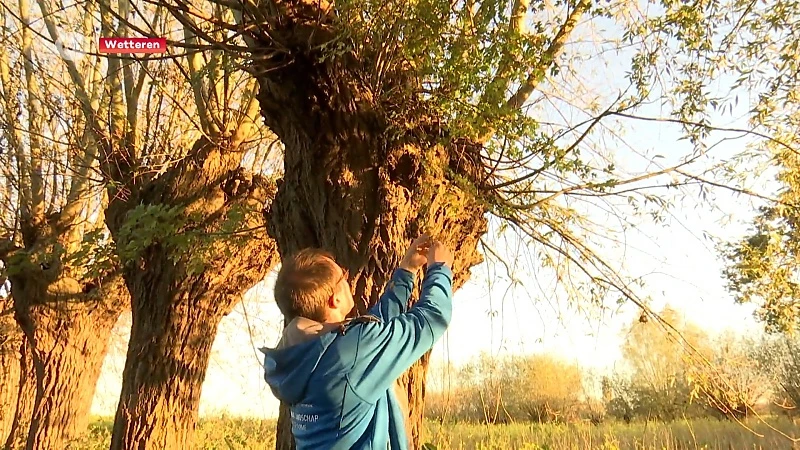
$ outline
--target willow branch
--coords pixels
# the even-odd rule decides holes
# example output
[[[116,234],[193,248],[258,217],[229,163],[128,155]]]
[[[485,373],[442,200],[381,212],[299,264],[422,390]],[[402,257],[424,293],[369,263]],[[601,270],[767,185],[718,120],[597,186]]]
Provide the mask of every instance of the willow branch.
[[[488,103],[492,94],[499,93],[504,96],[510,82],[510,75],[516,55],[507,47],[499,63],[495,75],[485,88],[484,93],[478,103],[482,111],[495,106]],[[514,0],[511,15],[509,19],[508,30],[509,37],[516,37],[525,34],[525,17],[530,4],[530,0]]]
[[[235,148],[253,136],[258,126],[256,121],[260,119],[259,110],[260,105],[257,99],[257,94],[258,86],[254,79],[250,79],[248,84],[249,89],[247,89],[245,98],[249,97],[246,102],[246,107],[243,113],[239,119],[234,132],[231,145]]]
[[[538,86],[544,79],[547,71],[553,64],[556,58],[561,52],[567,40],[573,31],[582,15],[591,7],[591,0],[580,0],[568,17],[548,47],[543,53],[539,62],[523,84],[507,102],[506,106],[510,109],[519,109]]]
[[[44,187],[42,157],[42,144],[38,136],[41,135],[43,115],[41,101],[41,93],[36,75],[38,71],[34,68],[33,59],[33,44],[30,27],[30,19],[29,15],[31,7],[27,0],[19,0],[21,25],[22,53],[27,92],[27,116],[28,120],[30,164],[29,168],[30,184],[30,219],[36,224],[43,222],[44,218]]]
[[[588,10],[591,5],[591,0],[580,0],[554,37],[547,49],[545,50],[536,64],[531,70],[527,78],[512,96],[505,102],[504,109],[511,110],[515,110],[520,109],[533,92],[545,78],[547,72],[554,63],[556,58],[561,52],[567,40],[573,31],[584,12]],[[488,127],[478,139],[478,143],[486,143],[494,134],[496,130],[492,127]]]
[[[679,119],[641,116],[616,111],[611,114],[626,118],[643,121],[655,122],[672,123],[690,126],[701,127],[713,131],[717,131],[739,133],[755,136],[776,144],[796,154],[800,155],[799,151],[785,142],[773,137],[760,132],[749,129],[724,127],[715,126],[687,120]]]
[[[2,101],[4,102],[5,124],[3,128],[3,133],[15,157],[17,164],[18,191],[21,213],[28,215],[31,202],[31,188],[30,190],[28,159],[24,152],[22,144],[23,140],[20,128],[11,124],[17,123],[17,116],[21,115],[20,105],[17,100],[16,89],[12,88],[11,76],[8,55],[5,47],[0,50],[0,82],[2,89]]]
[[[205,91],[204,86],[205,77],[201,75],[202,67],[202,58],[200,52],[196,52],[186,55],[189,73],[189,81],[198,111],[198,119],[201,125],[203,132],[207,134],[215,134],[212,127],[212,122],[208,116],[207,105],[207,101],[204,96]],[[187,43],[196,44],[197,42],[196,36],[192,29],[197,27],[193,26],[184,25],[183,29],[184,33],[184,38]],[[185,17],[185,21],[191,22],[191,18]]]

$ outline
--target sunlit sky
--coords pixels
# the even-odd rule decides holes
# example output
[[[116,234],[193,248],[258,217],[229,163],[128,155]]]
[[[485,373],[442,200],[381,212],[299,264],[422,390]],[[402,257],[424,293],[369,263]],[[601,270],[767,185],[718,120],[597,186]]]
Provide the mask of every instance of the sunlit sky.
[[[610,298],[605,312],[597,308],[575,309],[556,286],[551,274],[536,267],[536,247],[524,247],[511,235],[487,237],[488,242],[500,246],[511,262],[517,261],[513,284],[499,263],[488,261],[473,269],[472,279],[455,294],[453,321],[446,335],[434,348],[432,365],[463,364],[483,352],[497,355],[517,353],[550,352],[594,371],[609,372],[619,363],[622,331],[641,311],[629,302],[619,306]],[[735,328],[740,333],[761,328],[752,317],[754,306],[735,304],[722,279],[723,265],[712,241],[705,238],[704,233],[726,241],[742,235],[755,207],[751,200],[720,189],[712,190],[716,211],[699,201],[696,189],[683,192],[661,189],[650,193],[669,196],[675,202],[665,223],[656,224],[642,217],[625,217],[637,225],[620,233],[623,243],[603,249],[606,256],[622,272],[645,283],[638,291],[648,298],[650,307],[656,311],[668,304],[711,333]],[[263,380],[260,355],[255,348],[277,343],[282,319],[273,301],[272,284],[273,276],[251,290],[240,305],[221,323],[202,394],[200,415],[223,414],[269,417],[277,415],[277,403]],[[594,99],[605,100],[614,97],[624,85],[625,57],[608,57],[573,62],[579,74],[547,88],[550,96],[537,113],[552,120],[566,122],[585,119],[577,111]],[[624,141],[609,139],[592,143],[607,153],[615,153],[617,165],[632,172],[642,171],[649,163],[642,155],[662,154],[664,167],[691,153],[692,147],[681,138],[678,126],[654,122],[624,121]],[[110,416],[115,409],[120,387],[127,335],[125,325],[131,318],[124,316],[99,382],[93,413]],[[714,148],[705,164],[732,156],[743,148],[746,140],[734,140]],[[743,116],[749,105],[744,97],[731,116],[715,116],[715,126],[744,126]],[[657,104],[640,111],[641,116],[664,117],[670,112]],[[596,221],[611,220],[598,209],[591,212]],[[586,28],[584,32],[587,39],[599,30]],[[718,133],[709,142],[726,136]]]

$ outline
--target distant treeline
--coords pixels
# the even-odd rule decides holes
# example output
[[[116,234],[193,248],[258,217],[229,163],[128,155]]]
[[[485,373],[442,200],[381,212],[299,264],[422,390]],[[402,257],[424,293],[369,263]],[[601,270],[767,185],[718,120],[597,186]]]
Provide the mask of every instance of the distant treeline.
[[[446,380],[443,387],[427,394],[426,415],[433,419],[493,423],[505,423],[518,421],[547,422],[589,421],[599,423],[608,418],[627,421],[638,420],[667,421],[686,418],[709,417],[737,419],[760,414],[781,414],[794,415],[800,402],[800,340],[783,336],[751,337],[726,333],[712,338],[696,325],[683,322],[675,311],[667,308],[660,315],[675,326],[680,334],[668,334],[656,324],[636,321],[627,328],[622,350],[623,358],[612,375],[601,375],[589,372],[554,355],[542,354],[496,358],[483,355],[464,367],[431,374],[432,382]]]

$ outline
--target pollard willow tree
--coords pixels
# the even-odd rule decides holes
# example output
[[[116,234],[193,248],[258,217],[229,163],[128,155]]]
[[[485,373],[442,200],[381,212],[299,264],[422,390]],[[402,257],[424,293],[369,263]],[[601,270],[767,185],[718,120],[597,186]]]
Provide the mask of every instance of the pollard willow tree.
[[[688,157],[673,167],[623,178],[603,158],[585,154],[593,149],[583,141],[605,117],[628,115],[647,95],[647,73],[641,65],[643,54],[635,54],[641,66],[631,75],[635,93],[628,98],[620,97],[585,115],[584,121],[561,129],[545,126],[526,110],[532,95],[564,67],[564,50],[580,22],[617,14],[623,5],[597,7],[586,1],[557,3],[554,15],[547,4],[524,1],[498,2],[340,2],[271,1],[242,7],[250,39],[263,117],[286,147],[283,177],[272,209],[271,228],[283,256],[310,245],[329,248],[352,273],[356,294],[369,305],[376,300],[404,245],[422,228],[456,248],[455,288],[465,283],[470,268],[482,260],[476,249],[490,214],[517,228],[541,250],[541,261],[563,274],[567,271],[554,263],[561,258],[571,261],[596,287],[590,290],[600,296],[615,291],[638,302],[625,281],[578,232],[586,222],[565,197],[610,196],[647,189],[641,183],[695,162],[699,156]],[[409,426],[414,447],[420,447],[426,357],[403,378],[409,399]],[[292,446],[285,407],[279,424],[279,449]]]
[[[90,407],[112,328],[130,300],[114,263],[106,254],[107,239],[101,213],[102,187],[96,174],[97,150],[92,134],[64,85],[70,84],[65,73],[49,70],[62,57],[41,36],[40,16],[34,6],[25,0],[3,6],[3,47],[0,51],[0,120],[4,152],[0,153],[0,228],[0,260],[3,266],[0,341],[0,444],[8,448],[64,448],[65,442],[86,430]],[[96,73],[102,61],[96,57],[87,57],[74,67],[86,76]],[[61,18],[88,36],[93,30],[72,11]],[[96,85],[87,93],[95,102],[103,95],[103,84]]]
[[[738,68],[726,58],[738,44],[731,39],[739,30],[739,18],[759,14],[746,4],[703,1],[687,4],[675,1],[653,2],[607,2],[601,5],[581,0],[551,2],[509,1],[436,1],[405,2],[269,0],[236,4],[218,0],[237,14],[237,25],[205,16],[214,25],[244,33],[252,58],[252,70],[260,85],[258,98],[265,121],[285,146],[284,173],[270,212],[270,229],[283,256],[310,245],[328,248],[350,272],[356,293],[366,306],[374,302],[408,241],[423,229],[456,248],[455,288],[466,282],[471,268],[483,259],[476,249],[491,216],[517,231],[576,299],[596,302],[613,295],[634,302],[665,329],[676,331],[651,311],[598,243],[610,227],[599,226],[586,211],[593,206],[613,210],[622,227],[633,226],[621,204],[646,209],[658,220],[668,203],[659,189],[707,182],[701,175],[689,173],[691,165],[705,160],[715,146],[708,143],[713,132],[738,131],[713,126],[708,115],[734,98],[715,98],[704,84]],[[684,155],[669,155],[670,164],[658,164],[658,155],[642,157],[654,169],[624,170],[615,167],[615,148],[604,149],[602,137],[614,134],[610,126],[622,120],[671,122],[681,126],[693,149]],[[598,96],[580,87],[587,81],[578,70],[580,58],[599,59],[614,53],[626,62],[625,72],[601,81],[613,93]],[[409,398],[409,427],[414,447],[419,447],[427,356],[402,378]],[[292,447],[285,406],[279,421],[278,449]],[[646,103],[655,101],[672,113],[666,117],[642,116]],[[558,124],[547,122],[558,104],[575,104]],[[602,36],[595,46],[580,43],[582,27]],[[190,3],[177,2],[175,16],[198,17]],[[614,38],[603,39],[600,28],[604,24]]]
[[[74,96],[68,99],[99,160],[93,167],[94,178],[103,180],[105,199],[100,212],[112,238],[105,255],[117,261],[122,280],[131,296],[132,329],[112,443],[112,448],[189,448],[197,414],[200,391],[217,325],[250,286],[261,280],[278,260],[274,245],[266,235],[262,210],[271,197],[270,183],[261,173],[270,148],[257,121],[257,104],[253,97],[253,82],[237,74],[222,52],[203,52],[189,32],[175,45],[188,51],[164,58],[142,57],[106,57],[86,74],[73,57],[62,57],[58,66],[67,75],[62,89]],[[184,31],[163,9],[152,5],[111,4],[101,1],[83,19],[90,36],[125,36],[130,32],[168,36]],[[62,13],[43,0],[38,2],[44,35],[54,42],[61,39]]]
[[[100,148],[109,201],[104,213],[131,297],[132,327],[111,444],[111,449],[146,449],[191,448],[202,384],[219,322],[254,284],[262,280],[279,260],[275,242],[267,236],[264,212],[274,194],[274,186],[263,166],[276,148],[258,117],[255,80],[235,67],[229,53],[200,46],[196,34],[222,40],[225,31],[206,28],[189,16],[177,23],[162,6],[154,6],[162,23],[153,23],[152,17],[125,0],[117,8],[101,3],[101,35],[126,36],[130,33],[160,36],[182,35],[180,40],[172,41],[168,57],[150,68],[146,59],[109,57],[107,83],[114,95],[109,96],[110,127]],[[152,92],[166,84],[183,88],[171,101],[175,114],[165,126],[187,120],[197,128],[174,136],[169,154],[153,155],[148,137],[136,135],[136,118],[125,114],[148,102],[149,96],[139,100],[140,86],[144,85]],[[210,17],[227,18],[231,12],[209,3],[206,12]],[[81,104],[88,121],[97,121],[97,112],[84,100]],[[150,80],[136,84],[134,66]],[[77,87],[80,93],[85,80],[74,80]]]
[[[215,0],[234,11],[237,23],[203,13],[190,2],[169,3],[176,18],[200,18],[216,27],[244,35],[260,88],[258,98],[264,119],[285,146],[284,173],[270,212],[270,230],[283,256],[309,245],[331,249],[341,264],[349,267],[362,309],[374,301],[407,242],[423,229],[456,248],[455,287],[467,281],[469,269],[483,259],[476,248],[491,216],[517,231],[576,297],[595,302],[612,294],[634,302],[669,330],[630,287],[631,280],[609,263],[597,241],[609,230],[594,223],[586,208],[607,205],[624,227],[635,225],[620,213],[627,202],[657,216],[669,204],[656,189],[707,182],[688,168],[709,156],[712,131],[738,131],[713,126],[708,115],[729,99],[712,98],[704,83],[735,67],[723,58],[730,55],[740,16],[749,17],[754,10],[737,2],[650,2],[647,9],[635,2],[609,2],[599,6],[587,1],[533,2],[525,0],[396,2],[271,0],[237,3]],[[647,168],[633,172],[615,167],[614,149],[603,149],[602,137],[614,134],[608,127],[622,120],[672,122],[681,126],[693,147],[686,155],[669,155],[671,163],[662,165],[651,155]],[[626,62],[625,72],[601,81],[611,94],[597,96],[580,86],[587,81],[577,69],[581,58],[601,58],[614,53]],[[409,424],[414,446],[419,447],[426,357],[403,377],[409,398]],[[590,28],[598,34],[605,24],[613,37],[587,46],[576,30]],[[641,116],[640,111],[652,100],[673,113],[667,117]],[[278,448],[292,446],[284,408],[281,415]],[[559,123],[548,123],[546,113],[561,113],[556,104],[576,103]]]

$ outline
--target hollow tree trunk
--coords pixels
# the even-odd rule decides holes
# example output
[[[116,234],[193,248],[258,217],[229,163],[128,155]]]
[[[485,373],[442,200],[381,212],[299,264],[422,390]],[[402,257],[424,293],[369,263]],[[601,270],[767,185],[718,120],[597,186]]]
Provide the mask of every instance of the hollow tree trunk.
[[[67,442],[85,431],[98,377],[106,354],[111,331],[119,316],[128,304],[128,294],[119,277],[114,275],[99,279],[87,279],[82,283],[68,276],[68,270],[61,271],[51,280],[45,272],[56,268],[40,269],[34,266],[18,271],[11,279],[11,291],[14,302],[15,318],[23,334],[23,349],[20,361],[21,375],[13,424],[6,441],[7,448],[25,448],[30,450],[64,448]]]
[[[436,113],[408,88],[415,76],[400,66],[388,67],[379,84],[369,85],[376,61],[359,61],[350,53],[334,56],[315,53],[334,33],[335,23],[319,11],[308,11],[312,3],[277,2],[285,7],[261,13],[283,15],[274,21],[269,35],[255,36],[249,44],[258,50],[278,45],[289,52],[283,59],[263,59],[256,68],[260,85],[259,100],[265,121],[285,145],[284,174],[270,212],[270,230],[283,257],[308,246],[327,248],[352,275],[351,282],[362,311],[374,304],[409,243],[423,230],[454,248],[454,289],[459,287],[469,278],[469,269],[483,260],[476,248],[478,240],[486,231],[486,210],[482,203],[450,179],[449,172],[475,181],[476,173],[464,161],[477,147],[446,138],[447,130],[440,126]],[[408,428],[413,449],[421,446],[427,355],[399,380],[408,396]],[[283,407],[279,424],[278,449],[292,448],[290,425]]]
[[[188,156],[163,176],[149,181],[124,202],[118,196],[110,204],[105,216],[115,240],[123,242],[131,238],[123,233],[127,213],[138,205],[177,207],[182,208],[181,216],[192,220],[167,234],[197,237],[182,244],[171,243],[168,236],[159,236],[159,242],[146,247],[136,256],[126,261],[124,276],[131,295],[132,309],[132,327],[123,378],[123,384],[112,436],[111,449],[191,449],[201,390],[218,324],[231,310],[247,290],[265,277],[278,261],[275,245],[266,233],[263,211],[275,191],[263,177],[247,174],[238,168],[241,154],[219,148],[202,138],[195,145]],[[247,232],[232,232],[225,228],[234,214],[241,215],[236,228]]]

